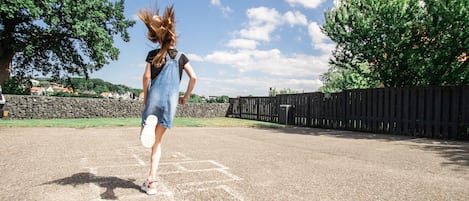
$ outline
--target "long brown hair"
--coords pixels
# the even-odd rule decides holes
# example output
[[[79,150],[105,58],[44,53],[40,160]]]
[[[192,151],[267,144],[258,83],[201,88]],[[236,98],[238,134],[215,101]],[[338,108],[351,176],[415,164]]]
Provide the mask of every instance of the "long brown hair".
[[[148,30],[147,38],[152,42],[160,44],[160,50],[157,55],[153,58],[152,63],[156,68],[160,68],[165,63],[165,59],[167,52],[170,48],[176,44],[175,22],[175,18],[174,5],[166,7],[164,14],[162,17],[159,14],[158,8],[156,8],[156,12],[153,14],[151,10],[147,9],[143,9],[138,12],[138,16],[143,22],[147,26]]]

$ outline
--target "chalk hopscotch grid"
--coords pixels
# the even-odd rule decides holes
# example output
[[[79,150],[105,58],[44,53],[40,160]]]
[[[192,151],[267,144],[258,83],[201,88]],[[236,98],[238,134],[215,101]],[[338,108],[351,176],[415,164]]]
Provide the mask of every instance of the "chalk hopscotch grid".
[[[174,152],[172,155],[180,161],[171,161],[161,162],[160,166],[173,165],[177,170],[158,173],[161,175],[166,175],[190,173],[205,172],[216,171],[226,176],[229,179],[219,179],[196,182],[189,182],[176,184],[176,188],[185,187],[193,187],[211,184],[217,184],[235,181],[243,180],[243,179],[229,172],[229,168],[213,160],[194,160],[179,152]],[[98,175],[98,169],[103,168],[111,168],[134,167],[138,166],[140,167],[148,165],[135,153],[135,147],[128,147],[128,149],[131,153],[131,157],[135,159],[136,163],[130,164],[99,166],[88,167],[88,158],[82,158],[80,162],[82,168],[87,169],[91,175]],[[197,191],[222,190],[229,194],[234,198],[241,201],[245,201],[243,197],[240,193],[226,185],[221,184],[213,187],[197,188],[189,190],[183,190],[179,193],[186,194],[192,193]],[[157,195],[164,196],[169,200],[175,200],[174,195],[162,180],[159,184],[159,189]],[[213,168],[195,169],[188,169],[183,165],[199,164],[203,163],[207,163],[214,166]],[[99,197],[101,190],[97,183],[90,183],[89,186],[94,192]],[[137,198],[146,196],[145,194],[132,196],[123,196],[126,198]],[[127,175],[118,175],[120,176],[131,177],[140,176],[140,174],[131,174]],[[100,198],[94,200],[101,200]]]

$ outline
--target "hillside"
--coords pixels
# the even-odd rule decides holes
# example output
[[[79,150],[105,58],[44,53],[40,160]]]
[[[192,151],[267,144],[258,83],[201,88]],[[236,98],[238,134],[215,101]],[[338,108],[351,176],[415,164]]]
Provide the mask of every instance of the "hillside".
[[[36,94],[40,95],[43,94],[61,96],[77,96],[100,97],[102,93],[125,94],[133,94],[133,96],[137,96],[144,90],[140,89],[136,89],[123,85],[118,85],[96,78],[92,78],[88,79],[82,78],[55,79],[45,78],[19,79],[15,77],[11,77],[2,87],[3,89],[3,93],[12,94]],[[37,92],[38,89],[41,92]]]
[[[93,91],[99,94],[106,92],[118,93],[121,94],[129,92],[137,95],[144,90],[140,89],[136,89],[123,85],[118,85],[96,78],[84,79],[86,78],[69,78],[71,79],[57,80],[55,82],[62,85],[66,87],[71,87],[76,91],[80,92],[89,91]]]

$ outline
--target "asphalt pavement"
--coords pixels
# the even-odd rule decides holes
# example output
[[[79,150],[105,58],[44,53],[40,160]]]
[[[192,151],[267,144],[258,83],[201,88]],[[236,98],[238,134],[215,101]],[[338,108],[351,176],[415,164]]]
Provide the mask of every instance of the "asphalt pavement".
[[[159,169],[158,193],[152,196],[146,195],[139,188],[148,174],[150,151],[139,144],[137,127],[114,127],[110,128],[0,128],[0,200],[189,200],[231,200],[235,201],[280,200],[457,200],[469,200],[469,142],[463,142],[422,139],[376,134],[305,128],[175,127],[164,135],[162,148],[163,152]]]

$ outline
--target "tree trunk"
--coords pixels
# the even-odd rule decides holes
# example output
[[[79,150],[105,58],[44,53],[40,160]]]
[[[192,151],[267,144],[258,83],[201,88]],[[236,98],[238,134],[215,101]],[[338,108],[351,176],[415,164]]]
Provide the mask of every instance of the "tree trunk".
[[[6,53],[1,50],[0,51],[0,85],[4,83],[7,79],[9,79],[11,72],[11,67],[12,59],[14,54],[12,53]]]
[[[8,19],[4,19],[3,22],[4,28],[3,32],[1,36],[0,45],[0,85],[2,85],[5,81],[9,79],[11,73],[12,67],[11,67],[13,56],[15,55],[15,51],[12,46],[14,44],[14,40],[13,36],[16,24],[14,20]]]

